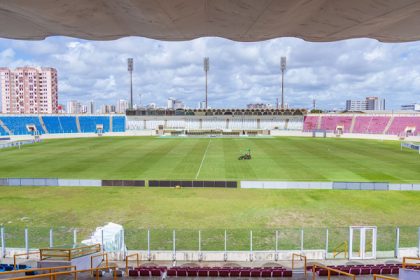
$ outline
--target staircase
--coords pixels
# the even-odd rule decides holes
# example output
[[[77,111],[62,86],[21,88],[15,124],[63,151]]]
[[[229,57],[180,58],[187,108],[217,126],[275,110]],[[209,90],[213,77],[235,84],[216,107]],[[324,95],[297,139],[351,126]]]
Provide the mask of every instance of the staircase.
[[[48,134],[49,133],[43,121],[42,116],[39,115],[39,117],[38,115],[39,121],[45,133]]]
[[[349,133],[353,133],[353,130],[355,125],[356,119],[356,115],[353,115],[353,116],[350,129],[349,132]]]
[[[109,132],[113,132],[113,118],[114,117],[110,116],[109,131]]]
[[[321,128],[321,120],[322,118],[320,114],[318,117],[317,128],[317,130],[320,130]]]
[[[1,121],[3,120],[0,120],[0,126],[10,135],[12,135],[12,133],[6,125],[3,125],[5,124]]]
[[[386,134],[388,131],[393,122],[394,118],[394,116],[392,116],[389,121],[383,132],[383,134]]]
[[[80,123],[79,120],[79,116],[76,116],[76,120],[77,132],[80,133],[81,133]]]

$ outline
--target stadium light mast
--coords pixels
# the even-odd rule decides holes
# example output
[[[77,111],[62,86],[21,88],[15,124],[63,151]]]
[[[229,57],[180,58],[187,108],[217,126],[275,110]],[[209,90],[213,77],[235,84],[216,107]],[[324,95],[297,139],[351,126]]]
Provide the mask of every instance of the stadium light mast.
[[[209,58],[207,57],[205,57],[203,63],[204,63],[205,81],[205,108],[207,111],[208,107],[208,80],[209,62]]]
[[[286,69],[286,57],[281,57],[281,71],[282,75],[281,84],[281,109],[284,109],[284,73]]]
[[[130,104],[129,106],[130,110],[133,110],[133,88],[132,81],[133,63],[133,58],[129,58],[127,59],[128,67],[128,71],[130,75]]]

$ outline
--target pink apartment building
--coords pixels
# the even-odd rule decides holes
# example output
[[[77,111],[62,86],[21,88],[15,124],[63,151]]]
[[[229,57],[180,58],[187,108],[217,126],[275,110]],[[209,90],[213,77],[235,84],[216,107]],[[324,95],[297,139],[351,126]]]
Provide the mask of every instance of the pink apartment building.
[[[2,103],[2,114],[46,114],[57,113],[58,109],[58,96],[57,73],[56,69],[52,68],[36,67],[20,67],[13,70],[8,68],[0,67],[0,91]]]

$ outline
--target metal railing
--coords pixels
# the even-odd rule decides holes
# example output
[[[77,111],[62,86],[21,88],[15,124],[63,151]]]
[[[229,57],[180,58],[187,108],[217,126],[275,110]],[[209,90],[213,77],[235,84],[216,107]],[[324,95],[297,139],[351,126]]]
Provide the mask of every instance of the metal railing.
[[[315,280],[316,278],[316,268],[318,267],[324,269],[326,269],[328,272],[327,276],[328,278],[326,279],[330,280],[331,276],[331,272],[337,273],[338,275],[342,275],[350,277],[352,280],[356,280],[356,275],[338,270],[333,268],[328,267],[323,265],[318,264],[314,264],[312,268],[312,272],[313,276],[312,275],[312,280]]]
[[[375,274],[374,273],[373,278],[375,280],[383,279],[386,280],[397,280],[399,279],[394,277],[388,276],[386,276]]]
[[[349,239],[349,232],[348,227],[312,228],[253,229],[251,234],[249,229],[216,229],[218,228],[200,230],[196,229],[167,229],[163,228],[151,229],[126,227],[120,234],[122,238],[112,243],[100,241],[107,248],[100,247],[106,252],[120,252],[125,249],[147,251],[148,258],[153,252],[166,251],[197,251],[201,254],[208,252],[236,252],[240,251],[259,252],[273,252],[276,259],[281,251],[294,251],[304,252],[308,250],[317,250],[325,252],[325,258],[333,258],[348,257],[348,249],[338,250],[337,245],[344,246],[343,241]],[[43,251],[43,259],[50,257],[61,257],[61,259],[69,259],[69,253],[53,251],[50,249],[58,249],[57,245],[65,245],[76,249],[80,239],[88,239],[94,229],[66,227],[55,228],[45,227],[26,228],[19,226],[0,226],[0,258],[15,252],[29,252],[36,248],[48,248]],[[377,252],[383,252],[379,255],[388,258],[398,256],[399,248],[405,248],[420,247],[420,228],[412,226],[398,228],[386,226],[377,228]],[[339,255],[336,251],[341,251]]]
[[[40,260],[51,259],[58,259],[70,261],[75,258],[95,253],[101,252],[101,245],[99,244],[94,244],[94,245],[72,248],[41,248],[40,251]]]
[[[347,241],[341,242],[338,246],[333,249],[333,258],[336,258],[339,254],[344,253],[345,258],[347,258],[348,254],[348,245]]]
[[[38,251],[34,252],[30,252],[17,254],[14,254],[13,259],[14,257],[14,268],[16,271],[17,265],[17,261],[16,257],[21,256],[26,256],[27,258],[28,259],[29,259],[29,255],[35,255],[35,254],[39,255],[41,253]]]
[[[13,278],[9,278],[9,280],[18,280],[31,279],[44,278],[48,277],[51,279],[56,279],[57,276],[64,275],[68,275],[72,274],[74,278],[72,279],[77,280],[78,273],[91,272],[96,272],[95,279],[99,280],[99,271],[102,270],[107,270],[112,269],[113,271],[113,279],[116,280],[117,278],[117,274],[116,272],[117,266],[107,266],[105,267],[101,267],[88,269],[78,270],[67,271],[59,272],[54,272],[50,273],[33,275],[29,276],[19,277]]]
[[[408,267],[406,266],[420,267],[420,262],[419,264],[420,260],[420,258],[416,257],[403,257],[403,261],[402,266],[404,268]],[[419,262],[415,263],[409,263],[408,260],[414,260],[419,261]]]
[[[90,268],[93,268],[93,260],[96,258],[102,257],[101,263],[105,258],[105,266],[108,267],[108,253],[100,253],[102,254],[92,255],[91,258]]]
[[[5,275],[10,275],[24,273],[30,272],[49,271],[49,273],[53,273],[55,271],[53,270],[62,269],[70,269],[76,270],[76,266],[58,266],[56,267],[52,267],[38,268],[26,269],[20,270],[16,270],[10,271],[0,272],[0,277],[4,276]]]
[[[299,259],[299,261],[303,261],[304,262],[303,265],[305,277],[307,274],[307,257],[303,255],[294,253],[292,255],[292,270],[294,269],[295,265],[295,257],[298,257]]]
[[[134,253],[134,254],[127,255],[125,259],[126,265],[126,273],[128,276],[128,270],[129,270],[128,266],[129,258],[134,257],[135,255],[136,259],[137,268],[139,265],[139,255],[138,253]]]

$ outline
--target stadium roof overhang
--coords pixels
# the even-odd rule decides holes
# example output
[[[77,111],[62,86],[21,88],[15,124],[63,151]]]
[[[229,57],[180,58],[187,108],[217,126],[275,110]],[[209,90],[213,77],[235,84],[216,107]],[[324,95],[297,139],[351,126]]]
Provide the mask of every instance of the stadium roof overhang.
[[[49,36],[60,35],[92,40],[109,40],[129,36],[140,36],[163,40],[188,40],[200,37],[213,36],[226,38],[237,41],[258,41],[280,37],[296,37],[311,41],[333,41],[352,38],[367,37],[386,42],[399,42],[420,40],[420,0],[414,0],[117,0],[41,0],[37,1],[23,0],[0,0],[0,37],[19,39],[43,39]]]

